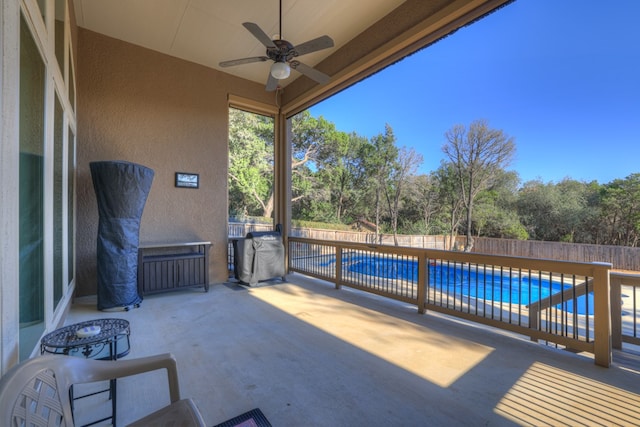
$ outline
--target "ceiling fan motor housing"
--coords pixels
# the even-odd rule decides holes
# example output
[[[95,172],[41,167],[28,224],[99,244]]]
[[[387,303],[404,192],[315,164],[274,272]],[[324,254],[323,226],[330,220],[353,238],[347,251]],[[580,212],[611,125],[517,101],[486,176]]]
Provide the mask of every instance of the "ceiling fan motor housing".
[[[272,40],[276,47],[268,47],[266,53],[269,58],[276,62],[288,62],[297,55],[293,45],[289,42],[285,40],[279,39],[281,40]]]

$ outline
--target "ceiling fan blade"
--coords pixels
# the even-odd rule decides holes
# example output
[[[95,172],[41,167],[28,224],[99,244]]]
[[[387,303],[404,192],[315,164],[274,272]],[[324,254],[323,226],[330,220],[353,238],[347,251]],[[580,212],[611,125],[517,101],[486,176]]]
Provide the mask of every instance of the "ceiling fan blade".
[[[292,61],[290,64],[292,68],[308,77],[321,84],[327,84],[331,77],[315,69],[297,61]]]
[[[235,60],[223,61],[218,64],[222,67],[226,67],[244,64],[258,62],[263,62],[269,60],[269,58],[267,57],[261,56],[263,57],[252,57],[237,59]]]
[[[276,48],[276,46],[270,38],[256,23],[246,22],[242,24],[247,30],[251,32],[256,39],[257,39],[264,45],[268,48]]]
[[[266,89],[267,91],[271,92],[276,90],[279,84],[279,80],[275,78],[269,72],[268,82],[267,80]]]
[[[332,39],[329,36],[325,35],[306,42],[296,46],[293,49],[297,56],[301,56],[309,53],[328,48],[333,47],[334,43]]]

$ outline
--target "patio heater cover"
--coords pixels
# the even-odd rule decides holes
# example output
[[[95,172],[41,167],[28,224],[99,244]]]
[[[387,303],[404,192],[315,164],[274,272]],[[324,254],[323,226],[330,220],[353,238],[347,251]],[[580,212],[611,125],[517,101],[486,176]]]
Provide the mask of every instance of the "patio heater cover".
[[[99,219],[97,241],[97,305],[99,310],[112,309],[128,309],[132,306],[138,306],[142,300],[137,291],[137,271],[140,221],[154,175],[154,170],[138,164],[122,161],[102,161],[89,163],[98,207]]]

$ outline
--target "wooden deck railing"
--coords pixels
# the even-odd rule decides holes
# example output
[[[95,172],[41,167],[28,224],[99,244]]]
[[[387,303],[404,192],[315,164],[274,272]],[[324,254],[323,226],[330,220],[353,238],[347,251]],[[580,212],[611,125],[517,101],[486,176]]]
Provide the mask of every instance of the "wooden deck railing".
[[[448,251],[362,244],[288,237],[288,270],[319,278],[334,283],[337,288],[347,286],[417,305],[419,313],[432,310],[514,332],[564,348],[593,353],[597,365],[609,366],[612,358],[611,315],[613,314],[609,282],[610,265],[601,263],[583,263],[488,255]],[[530,321],[533,310],[536,321]],[[549,302],[541,303],[547,296]]]
[[[638,291],[640,287],[640,274],[636,273],[610,272],[610,278],[611,292],[612,346],[616,349],[622,349],[622,343],[624,342],[635,345],[640,345],[640,328],[639,324],[640,310],[640,299],[638,296]]]
[[[597,364],[608,365],[611,359],[611,348],[622,349],[624,343],[640,346],[640,273],[625,273],[611,270],[611,264],[554,261],[542,259],[477,254],[339,241],[331,239],[311,239],[298,236],[289,236],[288,267],[291,272],[295,271],[335,283],[336,287],[349,286],[416,305],[420,312],[430,309],[527,335],[533,340],[595,354]],[[454,283],[454,287],[434,284],[431,276],[438,275],[437,267],[459,270],[464,266],[469,271],[497,271],[502,278],[507,272],[510,279],[527,283],[530,279],[548,278],[547,282],[560,287],[557,291],[550,290],[534,300],[521,303],[512,299],[507,303],[489,295],[476,295],[485,286],[476,279],[471,285],[479,289],[471,289],[469,283]],[[382,258],[394,265],[417,264],[414,277],[399,276],[397,272],[388,272],[387,277],[378,277],[370,272],[358,272],[353,263],[356,256],[373,259]],[[230,236],[244,236],[247,232],[270,230],[273,226],[260,224],[229,224]],[[230,238],[228,263],[230,272],[233,268],[233,247]],[[467,287],[466,292],[458,292],[455,287]],[[607,288],[611,290],[606,297],[601,290]],[[610,347],[601,343],[611,342]]]

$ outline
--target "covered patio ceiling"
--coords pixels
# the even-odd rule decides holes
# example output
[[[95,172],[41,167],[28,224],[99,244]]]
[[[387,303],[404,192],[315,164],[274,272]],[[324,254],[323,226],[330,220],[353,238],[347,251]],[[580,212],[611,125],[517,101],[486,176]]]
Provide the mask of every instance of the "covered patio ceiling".
[[[330,83],[322,86],[294,71],[288,79],[280,81],[280,88],[288,88],[282,99],[283,105],[295,101],[290,109],[296,109],[314,99],[323,98],[344,88],[507,3],[512,0],[367,0],[329,0],[320,2],[311,0],[282,0],[282,37],[296,45],[324,35],[331,36],[335,46],[302,56],[300,61],[323,72],[331,77]],[[224,68],[219,66],[220,61],[265,55],[266,49],[242,24],[246,22],[255,22],[270,38],[277,38],[279,31],[279,0],[126,0],[74,0],[76,20],[80,27],[224,72],[250,81],[266,84],[271,61],[253,63]]]

